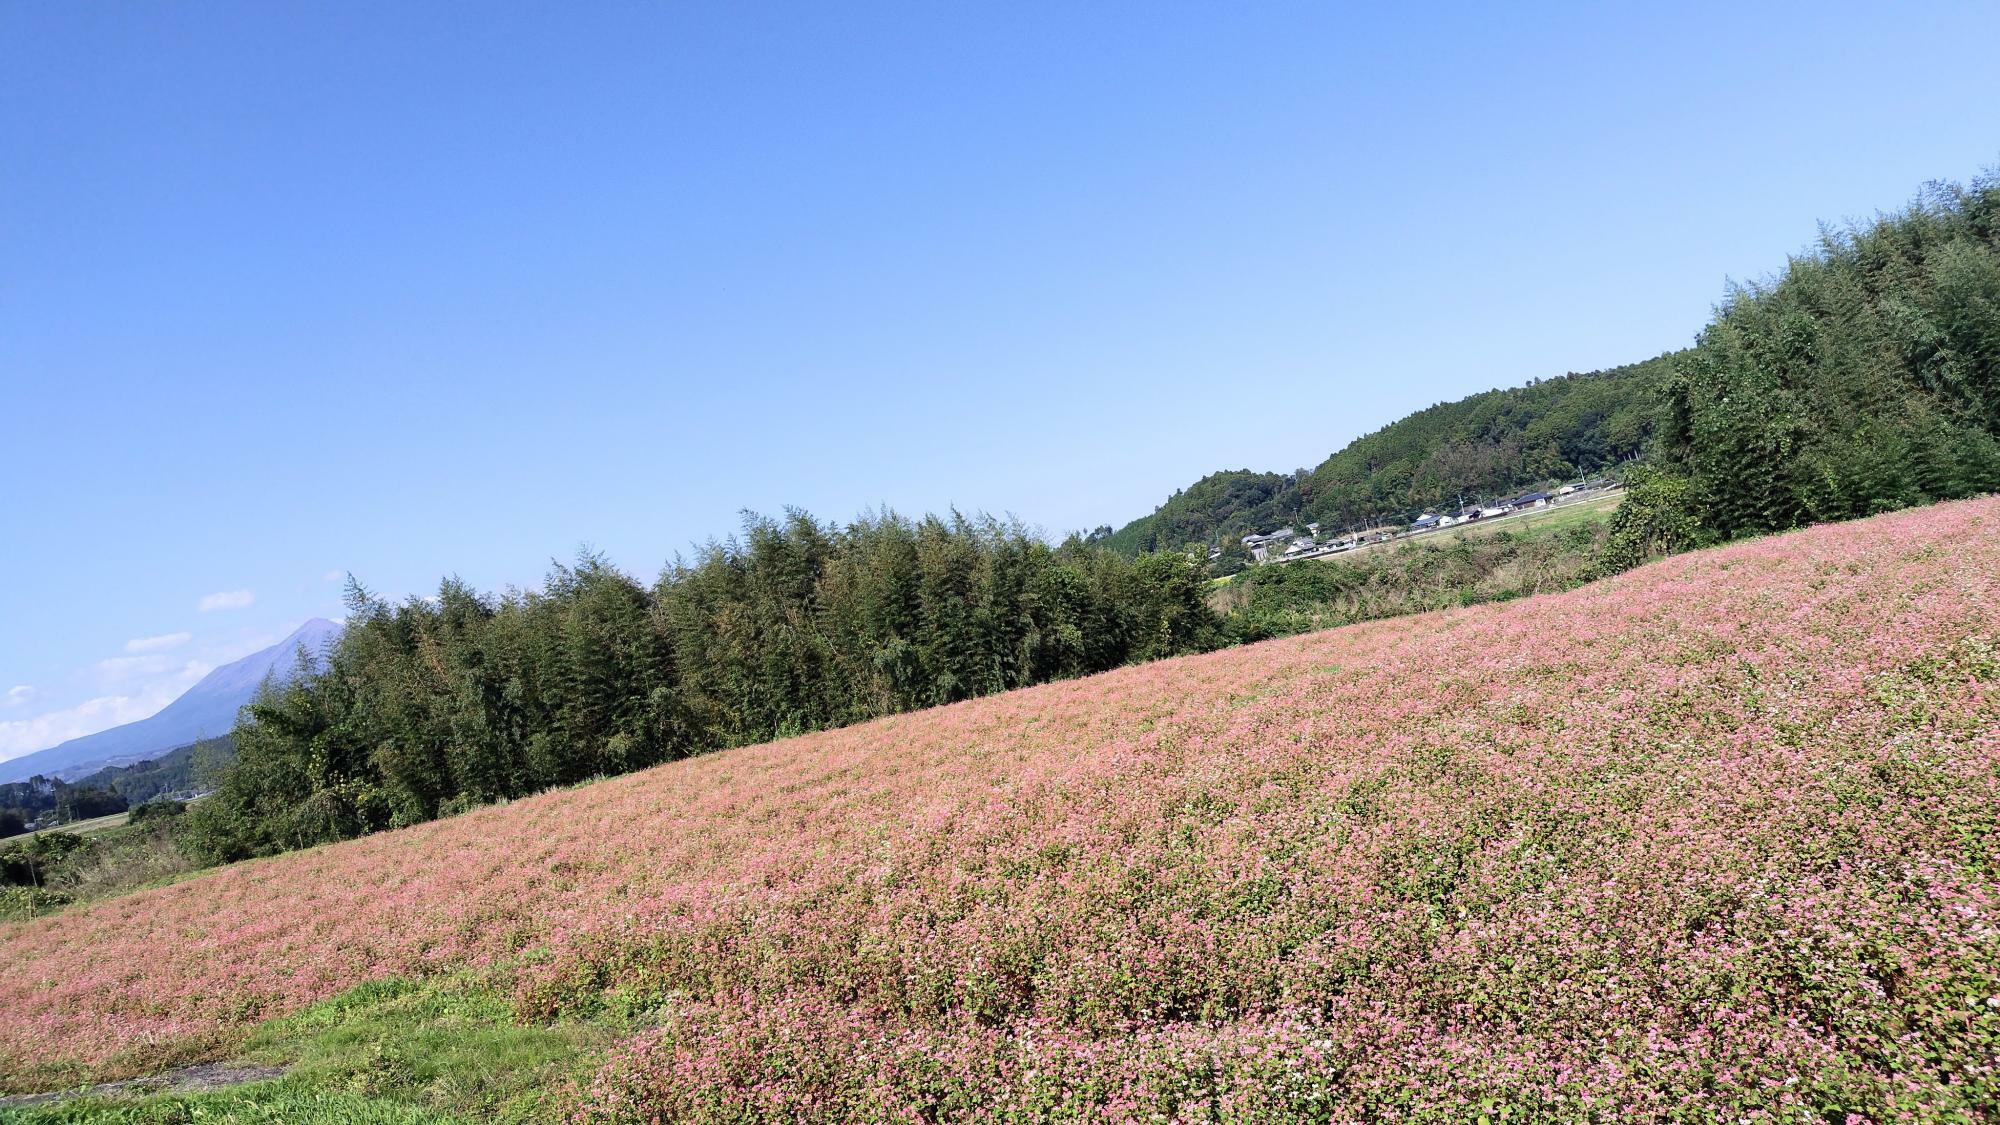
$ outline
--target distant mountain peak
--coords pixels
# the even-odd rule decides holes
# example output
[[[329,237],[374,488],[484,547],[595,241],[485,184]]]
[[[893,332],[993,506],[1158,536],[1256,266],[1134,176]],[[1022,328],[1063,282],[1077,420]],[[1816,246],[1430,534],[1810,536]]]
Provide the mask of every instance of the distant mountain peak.
[[[343,626],[323,618],[311,618],[274,645],[214,669],[154,716],[68,741],[0,763],[0,782],[15,781],[41,774],[73,779],[109,765],[119,765],[156,756],[201,739],[225,734],[233,729],[239,712],[268,678],[283,683],[295,674],[300,648],[317,665],[340,634]]]

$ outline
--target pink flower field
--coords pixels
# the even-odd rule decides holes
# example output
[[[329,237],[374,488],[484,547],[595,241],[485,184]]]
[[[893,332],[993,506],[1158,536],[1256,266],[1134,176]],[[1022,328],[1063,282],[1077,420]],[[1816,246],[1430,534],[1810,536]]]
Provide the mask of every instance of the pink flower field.
[[[457,971],[478,975],[514,997],[524,1020],[618,1012],[638,1027],[573,1094],[576,1121],[1992,1121],[2000,1092],[2000,500],[1911,511],[1678,557],[1566,594],[1374,623],[1126,670],[684,762],[369,839],[222,869],[187,882],[0,929],[0,1085],[34,1084],[55,1073],[131,1071],[163,1056],[227,1052],[250,1025],[376,977]]]

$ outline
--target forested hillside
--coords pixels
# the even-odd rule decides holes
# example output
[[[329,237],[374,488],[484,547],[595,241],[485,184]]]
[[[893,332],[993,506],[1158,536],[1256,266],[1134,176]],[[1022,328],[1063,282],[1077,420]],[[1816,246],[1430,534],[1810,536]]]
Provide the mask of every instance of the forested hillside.
[[[1214,543],[1224,536],[1235,538],[1254,530],[1269,530],[1299,515],[1301,476],[1243,470],[1215,472],[1173,496],[1151,515],[1129,523],[1104,540],[1107,546],[1129,556],[1156,550],[1171,550],[1191,544]]]
[[[1659,395],[1675,357],[1666,357],[1588,374],[1570,374],[1521,387],[1493,390],[1419,411],[1353,442],[1304,475],[1219,471],[1176,494],[1154,512],[1115,531],[1108,544],[1127,554],[1229,541],[1297,519],[1343,526],[1377,518],[1401,520],[1427,509],[1515,492],[1542,481],[1595,471],[1641,454],[1655,423]]]
[[[1659,459],[1686,510],[1711,538],[1766,531],[2000,489],[2000,204],[2000,183],[1988,177],[1967,187],[1934,184],[1911,208],[1866,224],[1824,233],[1815,251],[1795,259],[1775,280],[1738,289],[1667,382]]]
[[[1658,392],[1674,361],[1668,356],[1600,372],[1571,374],[1428,408],[1356,441],[1324,461],[1301,486],[1302,510],[1327,523],[1348,523],[1378,515],[1401,516],[1455,502],[1462,493],[1467,501],[1514,492],[1540,481],[1593,472],[1640,454],[1653,426]]]
[[[163,797],[185,797],[205,791],[217,781],[223,769],[234,756],[233,739],[226,735],[177,748],[159,757],[123,766],[109,767],[82,779],[79,784],[115,791],[135,805]]]
[[[542,589],[492,597],[447,580],[436,597],[391,605],[351,586],[349,619],[324,674],[307,673],[258,697],[234,735],[238,756],[216,794],[191,811],[183,839],[205,859],[231,859],[334,840],[722,747],[748,744],[1216,646],[1223,640],[1199,565],[1182,555],[1150,555],[1133,561],[1075,538],[1054,548],[1017,526],[963,518],[910,520],[889,514],[835,528],[796,512],[783,521],[754,520],[740,541],[714,545],[693,563],[673,565],[649,588],[595,557],[555,570]]]

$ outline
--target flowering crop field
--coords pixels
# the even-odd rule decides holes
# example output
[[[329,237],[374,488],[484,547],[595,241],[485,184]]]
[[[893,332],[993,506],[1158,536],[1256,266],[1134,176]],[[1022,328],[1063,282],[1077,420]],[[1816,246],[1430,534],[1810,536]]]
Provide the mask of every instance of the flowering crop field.
[[[377,977],[474,973],[510,994],[523,1020],[616,1015],[629,1033],[570,1094],[576,1121],[1980,1121],[2000,1103],[2000,504],[1986,498],[1681,555],[1567,594],[1367,624],[1141,667],[706,757],[363,840],[221,869],[195,880],[0,929],[0,1069],[16,1085],[230,1048],[251,1024]]]

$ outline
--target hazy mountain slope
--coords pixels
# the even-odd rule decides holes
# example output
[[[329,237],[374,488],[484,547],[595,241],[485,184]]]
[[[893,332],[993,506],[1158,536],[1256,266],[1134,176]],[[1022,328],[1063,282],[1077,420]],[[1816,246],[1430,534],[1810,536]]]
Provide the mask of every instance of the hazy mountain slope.
[[[235,757],[233,737],[227,734],[172,749],[168,752],[128,764],[108,766],[74,780],[77,785],[114,790],[135,805],[166,796],[182,796],[203,791],[212,783],[218,770]]]
[[[1352,442],[1303,476],[1241,470],[1213,473],[1169,498],[1159,509],[1118,529],[1107,542],[1126,554],[1214,543],[1289,522],[1317,520],[1337,527],[1378,516],[1397,520],[1432,508],[1514,492],[1540,481],[1594,471],[1638,454],[1653,431],[1659,391],[1672,357],[1585,374],[1571,374],[1519,387],[1492,390],[1421,410]]]
[[[2000,1022],[1986,1013],[2000,965],[2000,860],[1991,826],[2000,798],[2000,498],[1902,512],[1683,555],[1563,594],[1377,622],[1131,668],[702,757],[417,826],[226,868],[174,885],[0,930],[0,1077],[16,1086],[77,1078],[61,1064],[138,1067],[181,1044],[225,1051],[248,1023],[375,979],[473,967],[527,1019],[615,1012],[628,1036],[577,1091],[580,1121],[984,1119],[996,1107],[1019,1119],[1423,1121],[1569,1119],[1584,1105],[1635,1120],[1974,1120],[2000,1100]]]
[[[237,714],[268,675],[287,679],[300,646],[316,656],[338,633],[341,627],[325,619],[313,619],[273,646],[215,669],[155,715],[0,763],[0,782],[20,780],[39,774],[72,779],[102,768],[157,756],[203,738],[225,735],[234,727]]]

